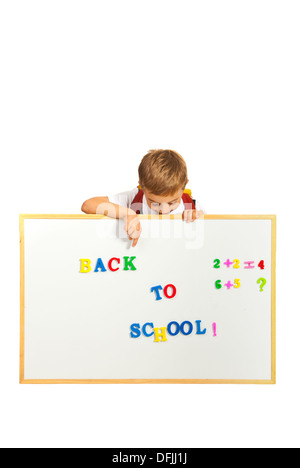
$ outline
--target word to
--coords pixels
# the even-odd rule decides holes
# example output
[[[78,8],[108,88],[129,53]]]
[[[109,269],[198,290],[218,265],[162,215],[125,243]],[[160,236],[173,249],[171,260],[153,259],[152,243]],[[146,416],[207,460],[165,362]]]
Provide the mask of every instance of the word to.
[[[166,298],[170,299],[176,296],[176,287],[172,284],[167,284],[163,289],[161,285],[155,286],[151,288],[151,292],[154,292],[155,290],[156,297],[156,301],[163,299],[159,293],[159,290],[163,290],[163,292]],[[171,287],[172,291],[170,295],[169,292],[168,292]]]
[[[232,267],[236,269],[240,268],[240,261],[239,259],[235,259],[232,261],[229,259],[222,263],[227,266],[228,269],[232,264],[234,266]],[[247,269],[251,269],[255,268],[255,261],[245,261],[244,264],[245,265],[244,268]],[[220,259],[215,259],[214,262],[214,268],[220,268],[221,263]],[[257,266],[261,269],[263,270],[265,267],[264,260],[261,260],[258,264]]]
[[[133,323],[130,327],[131,332],[130,334],[131,338],[139,338],[142,334],[148,338],[154,336],[154,342],[163,342],[167,341],[167,333],[171,336],[175,336],[180,333],[185,336],[190,335],[194,329],[194,325],[189,321],[184,321],[180,324],[176,321],[172,321],[165,327],[154,327],[154,324],[151,322],[145,322],[142,326],[138,323]],[[205,327],[202,331],[201,324],[201,320],[195,320],[195,335],[204,335],[207,333],[207,329]],[[216,329],[216,325],[214,322],[213,327],[213,336],[217,336]]]
[[[80,273],[88,273],[92,271],[91,261],[90,259],[82,258],[80,261]],[[121,258],[114,257],[109,259],[107,265],[108,269],[113,272],[117,271],[121,268],[118,266],[121,262]],[[124,255],[123,260],[124,267],[123,270],[137,270],[133,262],[136,258],[135,256],[129,257]],[[106,272],[107,270],[102,259],[102,258],[98,258],[96,262],[95,268],[92,272],[99,272],[99,268],[101,272]]]

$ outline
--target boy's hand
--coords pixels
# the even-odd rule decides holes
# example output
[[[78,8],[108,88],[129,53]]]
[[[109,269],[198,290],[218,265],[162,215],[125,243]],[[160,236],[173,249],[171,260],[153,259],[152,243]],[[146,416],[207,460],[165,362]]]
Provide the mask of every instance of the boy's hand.
[[[129,214],[124,217],[124,220],[125,224],[124,228],[130,240],[133,240],[132,247],[135,247],[141,234],[141,227],[139,219],[137,215],[135,214]]]
[[[197,219],[203,219],[204,217],[204,212],[201,210],[196,210],[190,209],[192,210],[185,210],[182,214],[182,219],[187,222],[193,222]]]

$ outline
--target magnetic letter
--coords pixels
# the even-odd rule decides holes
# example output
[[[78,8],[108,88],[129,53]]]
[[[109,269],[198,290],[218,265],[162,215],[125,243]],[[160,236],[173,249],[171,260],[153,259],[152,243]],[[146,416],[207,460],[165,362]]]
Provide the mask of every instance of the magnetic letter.
[[[149,337],[153,335],[154,334],[153,330],[151,333],[147,333],[146,331],[146,327],[149,326],[153,329],[154,326],[153,323],[145,323],[142,328],[142,333],[143,331],[144,336]]]
[[[159,293],[159,289],[163,289],[162,286],[159,285],[151,288],[151,292],[155,291],[156,293],[156,300],[161,300],[162,298]]]
[[[97,262],[94,272],[98,272],[98,270],[100,267],[102,272],[103,272],[107,271],[105,267],[101,258],[99,258],[98,257]]]
[[[87,273],[91,271],[91,265],[90,267],[91,261],[90,259],[80,259],[81,264],[80,273]]]
[[[132,324],[130,328],[131,330],[130,336],[133,338],[138,338],[141,334],[140,328],[140,324],[136,323],[134,324]]]
[[[129,260],[128,261],[129,257],[124,257],[125,263],[124,270],[129,270],[129,265],[131,269],[132,270],[136,270],[136,268],[133,264],[133,262],[132,264],[133,260],[137,257],[133,256],[129,258],[131,259]]]
[[[168,298],[173,298],[176,294],[176,288],[173,284],[170,284],[166,285],[163,291],[164,291],[164,295]],[[173,289],[173,293],[170,295],[167,294],[167,292],[169,287],[171,287]]]
[[[108,263],[108,266],[111,271],[115,271],[119,270],[119,267],[118,267],[114,269],[113,267],[112,269],[112,261],[115,261],[113,260],[117,261],[118,264],[120,264],[120,259],[118,258],[111,258]]]
[[[180,330],[180,326],[178,322],[174,321],[168,324],[167,329],[168,333],[172,336],[176,336],[179,332]],[[176,329],[173,333],[171,329],[172,325],[175,325]]]
[[[203,330],[205,331],[201,331],[201,320],[198,320],[195,322],[197,326],[197,330],[196,334],[200,335],[205,334],[206,334],[206,329]]]
[[[153,328],[155,335],[154,343],[155,342],[162,342],[167,341],[166,334],[166,327],[161,327],[160,329],[158,328]],[[161,333],[159,333],[159,330],[161,330]],[[159,339],[160,337],[161,339],[161,340]]]
[[[188,321],[183,321],[180,327],[180,329],[181,333],[186,336],[187,335],[191,334],[192,330],[193,332],[193,327],[192,323]],[[187,324],[189,328],[187,332],[184,331],[184,325]]]

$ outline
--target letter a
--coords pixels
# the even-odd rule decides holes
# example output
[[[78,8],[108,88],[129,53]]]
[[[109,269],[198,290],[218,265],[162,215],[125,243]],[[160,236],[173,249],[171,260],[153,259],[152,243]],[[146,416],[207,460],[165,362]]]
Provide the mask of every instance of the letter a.
[[[98,257],[97,262],[94,272],[98,272],[98,270],[100,267],[102,272],[103,272],[107,271],[105,267],[101,258],[99,258]]]

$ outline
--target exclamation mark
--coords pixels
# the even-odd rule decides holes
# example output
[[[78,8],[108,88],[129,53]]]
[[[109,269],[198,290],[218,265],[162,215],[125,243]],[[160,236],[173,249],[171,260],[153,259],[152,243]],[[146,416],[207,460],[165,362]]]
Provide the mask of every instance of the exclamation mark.
[[[216,329],[216,323],[213,323],[212,327],[213,325],[213,336],[216,337],[217,336]]]

